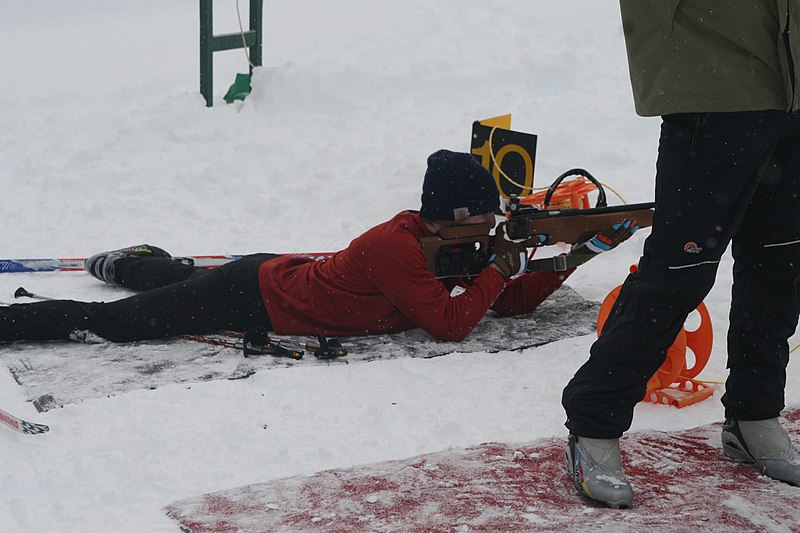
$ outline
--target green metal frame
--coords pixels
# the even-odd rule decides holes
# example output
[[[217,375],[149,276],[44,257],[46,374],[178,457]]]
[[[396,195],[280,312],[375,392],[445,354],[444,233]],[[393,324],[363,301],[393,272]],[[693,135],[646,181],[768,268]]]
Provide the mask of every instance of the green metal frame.
[[[255,66],[262,66],[263,0],[249,0],[249,31],[244,32],[244,43],[242,33],[223,34],[214,36],[213,31],[213,0],[199,0],[200,10],[200,91],[206,101],[207,108],[213,106],[213,52],[249,47],[249,55],[251,64]],[[252,75],[252,65],[249,71]]]

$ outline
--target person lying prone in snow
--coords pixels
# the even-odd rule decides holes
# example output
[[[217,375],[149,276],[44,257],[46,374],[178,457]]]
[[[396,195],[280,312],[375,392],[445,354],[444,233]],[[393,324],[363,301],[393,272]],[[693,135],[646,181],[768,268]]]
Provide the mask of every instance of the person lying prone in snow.
[[[264,327],[278,334],[370,335],[397,332],[419,327],[439,340],[462,341],[490,308],[503,315],[526,314],[554,292],[573,271],[523,273],[527,254],[526,245],[507,238],[499,225],[491,260],[480,273],[468,279],[437,279],[429,268],[419,240],[448,227],[477,224],[493,227],[500,197],[492,175],[469,154],[440,150],[428,157],[420,211],[404,211],[353,240],[347,248],[321,260],[301,255],[253,254],[215,269],[198,268],[177,259],[156,246],[140,245],[95,255],[86,260],[85,269],[104,282],[141,292],[117,301],[92,303],[69,300],[51,300],[0,308],[0,341],[73,339],[76,332],[90,332],[111,341],[121,342]],[[602,247],[576,246],[571,253],[593,254],[617,246],[636,230],[635,224],[601,234],[614,237]],[[465,289],[460,295],[450,295],[456,283]]]

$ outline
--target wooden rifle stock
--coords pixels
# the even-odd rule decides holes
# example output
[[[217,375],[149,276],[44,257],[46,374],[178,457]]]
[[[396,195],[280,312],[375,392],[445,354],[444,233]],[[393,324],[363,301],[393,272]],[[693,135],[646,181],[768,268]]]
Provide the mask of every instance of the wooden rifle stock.
[[[600,208],[555,210],[551,211],[541,210],[524,212],[510,217],[508,225],[509,236],[515,239],[528,238],[529,247],[539,246],[540,236],[547,237],[540,245],[550,245],[560,242],[574,244],[587,239],[613,225],[627,219],[634,219],[640,228],[652,226],[654,211],[654,203],[644,203]]]

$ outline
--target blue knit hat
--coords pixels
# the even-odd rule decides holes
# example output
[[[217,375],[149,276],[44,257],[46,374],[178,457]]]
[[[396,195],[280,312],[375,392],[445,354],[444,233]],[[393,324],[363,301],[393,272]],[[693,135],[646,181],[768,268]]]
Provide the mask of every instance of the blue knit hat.
[[[454,152],[442,149],[432,154],[427,159],[428,166],[424,179],[420,213],[422,217],[433,220],[460,220],[476,215],[483,215],[496,211],[499,207],[499,193],[492,174],[481,165],[471,154]]]

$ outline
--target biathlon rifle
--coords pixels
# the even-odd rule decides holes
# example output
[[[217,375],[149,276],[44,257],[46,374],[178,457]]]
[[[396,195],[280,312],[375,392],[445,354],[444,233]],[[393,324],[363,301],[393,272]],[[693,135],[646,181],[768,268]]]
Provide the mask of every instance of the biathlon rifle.
[[[641,203],[609,207],[601,184],[583,169],[573,169],[561,175],[548,190],[543,203],[545,209],[521,204],[519,198],[513,195],[509,199],[505,214],[507,222],[506,231],[512,240],[525,240],[527,248],[534,248],[562,242],[575,245],[586,240],[616,223],[621,223],[627,219],[635,219],[639,228],[652,226],[654,203]],[[487,265],[492,254],[494,235],[490,235],[493,224],[479,224],[447,227],[439,231],[437,235],[421,237],[421,245],[429,268],[437,278],[459,277],[479,274]],[[583,209],[573,208],[550,210],[546,209],[555,190],[564,178],[573,175],[585,176],[597,186],[599,193],[596,207]],[[587,258],[561,255],[549,258],[529,261],[527,271],[563,271],[585,262]]]

